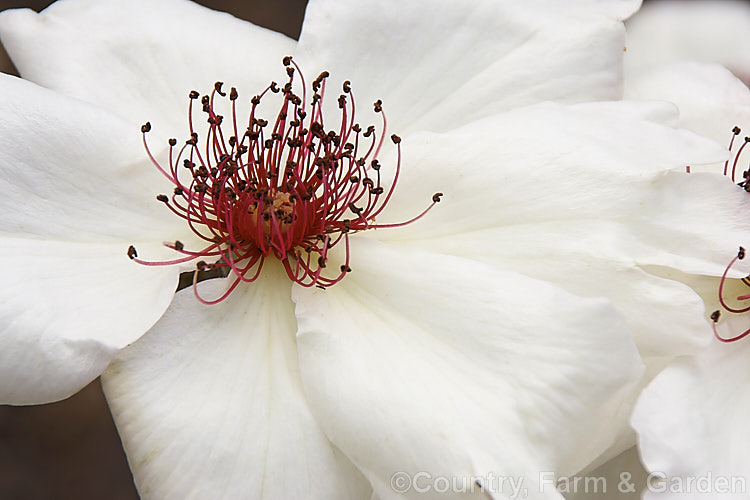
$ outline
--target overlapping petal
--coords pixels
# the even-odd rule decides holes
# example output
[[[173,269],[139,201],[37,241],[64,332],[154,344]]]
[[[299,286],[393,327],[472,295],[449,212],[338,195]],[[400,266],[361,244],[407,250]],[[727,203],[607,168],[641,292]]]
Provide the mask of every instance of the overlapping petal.
[[[171,301],[176,283],[177,269],[157,271],[133,264],[126,256],[123,245],[115,243],[98,244],[48,240],[36,240],[2,237],[0,241],[0,257],[5,263],[0,294],[0,404],[39,404],[63,399],[73,394],[97,377],[119,350],[134,341],[156,321]],[[140,245],[145,251],[149,245]]]
[[[3,193],[0,203],[4,216],[0,222],[0,256],[6,264],[0,289],[1,340],[3,344],[0,383],[0,402],[22,404],[49,402],[69,396],[98,375],[120,348],[134,341],[156,321],[168,305],[177,282],[178,268],[145,269],[132,263],[125,254],[131,243],[154,256],[163,257],[162,240],[185,237],[186,229],[164,214],[153,197],[160,184],[152,166],[143,160],[137,132],[113,115],[9,76],[1,76],[0,88],[7,102],[0,110],[0,183]]]
[[[577,294],[609,297],[626,316],[644,355],[661,356],[691,353],[708,342],[700,299],[688,286],[648,274],[647,266],[673,267],[691,272],[721,275],[728,257],[736,253],[738,230],[750,231],[743,217],[750,207],[746,193],[719,176],[684,173],[684,165],[712,161],[727,157],[722,147],[694,135],[640,119],[638,114],[657,115],[651,107],[641,108],[622,103],[619,107],[612,104],[567,107],[548,104],[507,113],[445,134],[418,134],[404,140],[406,166],[398,188],[411,196],[395,198],[380,220],[402,220],[417,212],[430,192],[444,191],[444,200],[422,219],[404,229],[378,232],[374,236],[479,260],[556,283]],[[674,330],[662,328],[665,323],[675,326]],[[604,105],[607,112],[596,112]]]
[[[149,333],[118,356],[103,376],[104,387],[140,493],[144,499],[226,498],[310,498],[347,500],[369,496],[369,484],[324,436],[309,411],[301,387],[294,334],[296,328],[288,281],[279,266],[267,266],[259,281],[234,293],[227,301],[215,306],[199,305],[190,289],[177,294],[172,307]],[[200,292],[209,296],[220,295],[226,285],[223,279],[201,283]]]
[[[327,435],[367,475],[380,499],[416,497],[415,489],[398,496],[388,483],[393,473],[428,471],[434,476],[465,477],[494,474],[526,477],[530,498],[559,498],[554,489],[540,492],[537,483],[540,469],[569,474],[585,466],[613,442],[613,432],[594,432],[599,423],[619,416],[620,396],[642,374],[639,358],[620,316],[602,299],[581,299],[549,284],[471,261],[373,241],[352,239],[352,273],[342,282],[325,291],[295,288],[293,292],[299,329],[297,337],[303,384],[312,408]]]
[[[304,65],[312,70],[329,70],[336,81],[351,80],[356,94],[368,102],[382,98],[397,133],[420,129],[447,130],[487,115],[546,100],[570,102],[621,98],[621,71],[624,30],[621,21],[636,10],[640,2],[631,0],[604,2],[594,0],[558,3],[535,1],[524,2],[522,10],[514,1],[474,1],[469,4],[447,1],[353,1],[344,3],[333,0],[312,0],[308,6],[297,53]]]
[[[677,105],[680,111],[679,126],[713,139],[723,144],[728,144],[732,135],[732,129],[736,126],[743,128],[750,127],[750,89],[727,69],[714,63],[705,63],[693,61],[680,61],[629,73],[625,85],[625,97],[629,99],[655,99],[669,101]]]
[[[639,435],[639,444],[644,463],[649,471],[665,476],[664,480],[655,479],[653,491],[647,492],[644,498],[648,500],[666,499],[697,500],[712,495],[718,499],[747,499],[747,486],[750,482],[747,465],[750,459],[746,444],[750,438],[746,419],[750,406],[750,400],[745,389],[746,381],[750,380],[750,367],[747,362],[750,351],[750,344],[743,342],[728,345],[716,342],[701,356],[676,360],[662,372],[642,394],[631,422]],[[692,477],[692,488],[688,486],[688,477]],[[701,477],[702,487],[695,482]]]
[[[148,120],[174,135],[185,130],[186,103],[189,90],[209,91],[217,80],[223,80],[249,96],[261,91],[279,71],[281,58],[294,50],[295,42],[285,36],[185,0],[161,0],[157,2],[146,0],[71,0],[57,2],[39,14],[27,9],[4,11],[0,17],[0,38],[23,77],[39,84],[96,104],[137,124]]]

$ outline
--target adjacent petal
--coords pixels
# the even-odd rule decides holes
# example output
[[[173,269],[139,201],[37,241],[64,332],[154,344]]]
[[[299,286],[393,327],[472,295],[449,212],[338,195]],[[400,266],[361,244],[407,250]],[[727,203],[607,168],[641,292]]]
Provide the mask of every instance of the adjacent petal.
[[[295,42],[285,36],[237,19],[228,14],[214,11],[185,0],[115,0],[103,2],[98,0],[74,0],[57,2],[39,14],[27,9],[6,11],[0,17],[0,38],[23,77],[39,84],[96,104],[138,124],[149,120],[156,126],[165,127],[172,135],[184,130],[188,91],[209,92],[218,79],[237,87],[242,95],[250,96],[261,91],[278,74],[283,75],[280,59],[294,50]]]
[[[732,130],[736,125],[750,132],[750,89],[725,68],[716,64],[687,61],[680,61],[628,73],[625,88],[625,98],[630,99],[666,100],[675,103],[680,111],[679,126],[713,139],[723,144],[728,144],[732,135]],[[735,141],[740,143],[742,135]],[[721,172],[721,169],[713,168],[714,171]]]
[[[68,98],[14,77],[0,74],[0,91],[4,97],[0,112],[0,187],[3,193],[0,203],[4,216],[0,221],[0,233],[75,241],[120,242],[124,245],[118,254],[124,254],[130,241],[159,241],[172,239],[189,232],[181,222],[153,198],[160,192],[169,192],[170,187],[148,160],[138,128],[129,126],[116,116],[83,102]]]
[[[649,117],[659,114],[643,105],[612,104],[566,107],[548,104],[501,115],[443,134],[416,134],[403,140],[404,167],[396,196],[378,221],[387,222],[405,220],[425,206],[431,192],[444,192],[443,201],[421,219],[405,228],[374,232],[374,237],[467,257],[557,283],[568,290],[584,296],[607,296],[623,312],[644,356],[670,356],[692,353],[706,345],[711,335],[702,318],[704,309],[699,297],[686,285],[650,274],[649,265],[673,268],[688,272],[720,275],[740,244],[750,237],[750,226],[745,215],[750,209],[748,194],[721,176],[684,173],[685,165],[712,162],[727,155],[720,146],[685,131],[678,131],[638,118],[638,110]]]
[[[378,222],[396,222],[409,219],[423,210],[434,192],[444,192],[443,201],[418,222],[401,229],[380,232],[378,238],[414,239],[442,236],[499,226],[601,218],[607,220],[627,215],[638,208],[638,202],[651,194],[653,181],[669,169],[685,169],[685,165],[709,163],[725,159],[728,155],[724,147],[689,132],[676,130],[651,121],[654,114],[664,121],[668,112],[676,118],[676,108],[668,104],[619,102],[570,106],[546,103],[493,116],[444,133],[417,133],[405,137],[401,143],[403,168],[394,196]],[[385,164],[390,155],[385,152],[381,161]]]
[[[644,390],[632,418],[632,423],[639,435],[639,445],[646,468],[654,475],[652,489],[644,495],[646,500],[668,499],[697,500],[704,498],[745,499],[748,493],[750,453],[747,446],[750,436],[746,420],[750,407],[750,398],[745,388],[750,381],[750,366],[747,361],[750,354],[750,343],[740,342],[726,345],[717,341],[701,356],[675,360]],[[688,477],[693,477],[692,488],[688,490]]]
[[[297,337],[303,385],[313,410],[327,435],[366,475],[381,499],[417,497],[418,491],[412,489],[399,496],[390,482],[393,474],[426,471],[432,475],[461,478],[482,475],[524,476],[530,498],[559,498],[553,488],[540,493],[537,483],[540,469],[570,474],[586,465],[611,444],[619,429],[620,398],[641,375],[642,365],[619,315],[602,299],[580,299],[546,283],[470,261],[352,237],[352,272],[340,283],[324,291],[294,287],[293,292],[299,329]]]
[[[336,81],[351,80],[356,94],[364,104],[382,98],[394,130],[399,133],[417,129],[446,130],[490,114],[546,100],[573,102],[620,98],[622,53],[625,29],[620,21],[636,10],[640,2],[627,0],[609,2],[585,1],[554,3],[539,1],[525,2],[521,9],[516,2],[484,0],[468,3],[424,0],[405,3],[392,0],[386,2],[315,0],[308,5],[297,54],[304,69],[329,70]]]
[[[259,281],[236,289],[225,301],[213,306],[203,306],[194,299],[192,289],[178,293],[171,308],[149,333],[118,356],[103,376],[104,388],[142,499],[220,498],[304,498],[349,500],[369,497],[369,484],[326,438],[310,414],[301,386],[294,335],[296,326],[289,294],[290,285],[280,267],[267,264]],[[212,280],[199,284],[200,294],[210,298],[222,294],[229,280]]]
[[[0,258],[4,263],[0,294],[0,404],[35,404],[51,402],[68,397],[83,387],[102,372],[119,350],[135,340],[154,323],[168,306],[177,283],[178,268],[154,269],[136,265],[129,260],[120,245],[30,240],[3,238],[0,245]]]

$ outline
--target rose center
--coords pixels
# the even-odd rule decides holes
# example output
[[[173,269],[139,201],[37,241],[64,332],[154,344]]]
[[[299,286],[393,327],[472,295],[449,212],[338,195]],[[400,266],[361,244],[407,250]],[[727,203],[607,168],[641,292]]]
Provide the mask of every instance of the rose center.
[[[176,139],[169,139],[169,167],[163,167],[150,152],[145,138],[152,126],[147,122],[142,128],[145,148],[153,164],[175,187],[170,197],[162,193],[156,197],[185,222],[205,244],[202,248],[188,250],[179,240],[166,245],[183,255],[171,261],[152,262],[139,259],[134,246],[128,249],[128,256],[144,265],[170,265],[201,259],[196,265],[199,271],[223,266],[235,277],[226,292],[216,300],[203,300],[194,288],[197,297],[204,303],[215,303],[225,299],[240,282],[253,282],[259,277],[264,259],[275,258],[281,262],[289,278],[300,285],[325,288],[338,282],[350,271],[349,234],[372,229],[403,226],[418,220],[438,202],[443,194],[437,193],[424,211],[408,221],[392,224],[377,224],[376,219],[391,198],[397,183],[401,167],[401,139],[393,134],[390,139],[396,146],[395,170],[389,183],[382,177],[379,157],[386,135],[387,123],[381,100],[373,103],[382,120],[379,131],[373,124],[363,129],[355,120],[355,104],[350,83],[345,81],[337,102],[340,113],[329,130],[322,114],[328,72],[324,72],[311,83],[312,96],[308,103],[305,81],[296,63],[289,56],[283,60],[289,79],[282,88],[273,82],[260,94],[252,98],[247,124],[240,125],[237,112],[237,89],[230,89],[231,121],[216,112],[217,99],[228,97],[218,81],[211,94],[202,96],[201,105],[209,128],[202,138],[196,131],[193,116],[199,92],[190,92],[189,121],[190,138],[179,148]],[[277,93],[281,101],[279,112],[272,122],[257,115],[261,100]],[[331,249],[340,244],[344,247],[342,262],[330,272]],[[299,74],[303,95],[295,94],[294,81]]]

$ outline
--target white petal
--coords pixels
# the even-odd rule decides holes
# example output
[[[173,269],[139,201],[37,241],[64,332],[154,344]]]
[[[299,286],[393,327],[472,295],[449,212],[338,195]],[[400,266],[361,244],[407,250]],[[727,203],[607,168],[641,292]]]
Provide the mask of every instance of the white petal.
[[[621,69],[624,29],[621,21],[636,9],[640,2],[627,0],[613,2],[585,1],[557,3],[538,1],[517,2],[484,0],[467,3],[429,0],[402,2],[395,0],[377,2],[357,1],[313,0],[308,6],[297,54],[304,69],[329,70],[336,80],[351,80],[356,93],[365,104],[381,97],[396,132],[405,133],[407,129],[445,130],[489,114],[545,100],[572,102],[620,98],[621,94]]]
[[[144,499],[229,498],[309,498],[350,500],[369,497],[369,485],[350,463],[331,445],[311,416],[301,388],[294,335],[295,325],[288,281],[279,269],[267,266],[258,282],[238,288],[226,301],[214,306],[200,306],[189,289],[178,293],[171,308],[146,336],[119,355],[103,376],[105,392],[122,439],[139,492]],[[227,280],[212,280],[199,285],[200,292],[208,297],[219,296],[227,285]]]
[[[73,0],[56,3],[39,14],[29,10],[10,10],[0,15],[0,38],[24,78],[75,97],[89,101],[118,114],[137,124],[150,120],[154,124],[166,124],[169,130],[183,130],[189,91],[194,88],[200,92],[210,92],[215,81],[222,80],[249,96],[261,91],[276,74],[283,74],[280,59],[294,50],[295,42],[282,35],[184,0],[161,0],[157,2],[146,0]]]
[[[747,2],[734,0],[686,1],[673,0],[647,3],[627,24],[627,49],[625,60],[628,73],[633,68],[656,67],[669,61],[690,60],[721,63],[742,77],[750,77],[750,7]]]
[[[50,402],[70,396],[100,374],[119,350],[135,340],[155,322],[167,307],[173,295],[179,270],[175,268],[148,268],[131,263],[120,245],[26,240],[3,238],[0,245],[0,258],[4,262],[0,294],[0,404],[34,404]]]
[[[406,137],[401,144],[403,152],[403,170],[394,197],[379,219],[382,223],[406,220],[423,211],[434,192],[444,192],[443,202],[418,222],[400,230],[383,231],[379,238],[416,238],[448,235],[496,226],[581,219],[621,217],[651,190],[650,184],[666,170],[683,168],[689,164],[711,163],[728,157],[725,149],[719,145],[686,131],[679,131],[651,122],[650,118],[660,107],[661,115],[676,108],[667,104],[649,106],[624,102],[568,106],[548,103],[497,115],[445,133],[419,133]],[[649,119],[641,119],[638,114],[645,114]]]
[[[645,500],[718,498],[725,499],[746,499],[750,478],[748,474],[750,430],[746,424],[746,417],[750,409],[750,397],[745,389],[750,379],[750,366],[747,362],[750,351],[750,343],[742,342],[725,345],[716,341],[704,355],[676,360],[668,367],[644,390],[631,421],[639,435],[639,445],[646,468],[651,472],[665,474],[668,486],[671,481],[682,481],[685,486],[688,476],[708,478],[712,495],[697,490],[695,483],[691,492],[683,490],[675,493],[653,491],[646,494]],[[728,482],[727,486],[736,490],[717,490],[717,478],[725,478]],[[744,490],[738,490],[734,477],[744,482]],[[655,490],[663,483],[655,481]]]
[[[404,169],[394,197],[377,222],[383,223],[407,220],[424,209],[433,192],[444,192],[443,201],[419,221],[399,229],[378,231],[377,238],[429,244],[438,237],[450,242],[454,235],[487,230],[507,230],[513,226],[540,224],[586,224],[592,221],[621,224],[634,234],[634,248],[622,247],[618,249],[643,264],[666,265],[697,273],[720,274],[741,243],[750,237],[750,228],[744,215],[750,208],[750,201],[743,191],[721,176],[683,173],[686,165],[710,163],[727,157],[721,146],[691,133],[634,118],[630,103],[622,103],[624,113],[614,113],[616,107],[610,104],[592,105],[567,107],[547,104],[499,115],[444,134],[418,133],[402,141]],[[467,253],[495,250],[502,255],[504,246],[512,249],[520,244],[509,237],[497,248],[476,250],[468,237],[462,240]]]
[[[51,237],[68,240],[118,241],[125,245],[118,255],[125,251],[130,241],[162,241],[176,238],[178,229],[187,232],[183,223],[154,199],[155,195],[169,187],[149,162],[137,127],[131,127],[115,116],[83,102],[68,98],[13,77],[2,75],[0,79],[0,91],[4,97],[4,104],[0,108],[0,188],[4,192],[0,202],[4,215],[0,223],[0,233],[21,234],[36,237]]]
[[[524,476],[530,498],[559,498],[553,489],[540,494],[536,485],[540,469],[572,474],[608,447],[616,436],[620,396],[641,373],[640,359],[620,318],[604,300],[579,299],[545,283],[466,260],[355,238],[351,239],[352,272],[340,283],[324,291],[293,288],[299,327],[298,342],[303,384],[313,410],[328,436],[367,475],[381,499],[412,498],[419,493],[413,489],[397,496],[388,481],[396,471],[462,477],[486,474]]]
[[[750,89],[725,68],[715,64],[681,61],[639,71],[633,71],[627,74],[625,89],[625,98],[632,99],[666,100],[675,103],[680,109],[679,126],[711,138],[723,144],[728,144],[735,125],[750,131]]]

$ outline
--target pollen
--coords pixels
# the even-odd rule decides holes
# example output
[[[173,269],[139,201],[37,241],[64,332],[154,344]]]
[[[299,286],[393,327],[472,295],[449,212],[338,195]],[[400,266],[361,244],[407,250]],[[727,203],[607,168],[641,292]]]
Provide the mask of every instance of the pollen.
[[[178,146],[177,139],[169,139],[169,166],[163,166],[150,151],[146,137],[151,130],[150,122],[141,127],[145,149],[152,163],[174,186],[172,195],[158,194],[156,198],[176,216],[182,218],[193,233],[205,242],[203,248],[189,249],[179,241],[164,244],[181,255],[173,260],[157,262],[140,259],[133,245],[126,251],[130,258],[143,265],[174,265],[197,260],[196,269],[225,268],[233,278],[223,295],[207,301],[198,292],[195,272],[193,286],[196,297],[205,304],[214,304],[224,299],[242,282],[252,282],[259,278],[265,259],[275,259],[280,262],[290,280],[302,286],[326,288],[340,281],[351,271],[349,236],[358,232],[404,226],[419,220],[439,201],[443,193],[436,193],[421,213],[402,223],[378,224],[376,220],[391,199],[401,172],[401,138],[394,134],[389,138],[395,147],[394,171],[387,182],[381,172],[380,154],[388,135],[383,101],[378,100],[372,105],[382,123],[362,128],[355,120],[355,101],[350,81],[345,81],[337,98],[339,113],[331,120],[323,115],[328,72],[321,73],[308,88],[299,67],[291,57],[284,57],[288,80],[282,87],[273,81],[259,94],[250,99],[248,119],[242,121],[238,112],[239,92],[233,87],[225,93],[222,82],[216,82],[212,93],[201,96],[196,90],[189,93],[188,117],[189,138]],[[261,101],[273,99],[279,102],[279,111],[272,121],[257,115]],[[229,100],[232,116],[228,120],[216,111],[220,99]],[[336,246],[344,247],[336,265],[328,265]],[[205,117],[206,129],[199,132],[195,115],[202,112]]]

